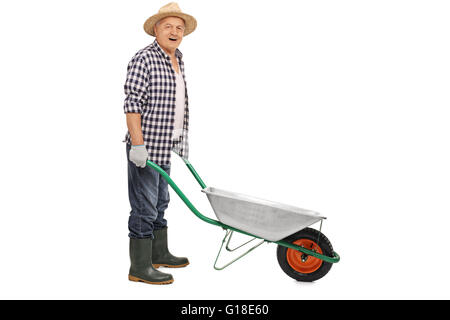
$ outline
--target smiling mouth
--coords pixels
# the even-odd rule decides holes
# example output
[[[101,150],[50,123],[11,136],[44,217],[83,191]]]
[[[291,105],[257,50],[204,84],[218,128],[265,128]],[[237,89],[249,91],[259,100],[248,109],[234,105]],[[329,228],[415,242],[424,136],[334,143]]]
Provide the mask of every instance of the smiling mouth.
[[[169,40],[173,41],[177,41],[177,39],[173,38],[169,38]]]

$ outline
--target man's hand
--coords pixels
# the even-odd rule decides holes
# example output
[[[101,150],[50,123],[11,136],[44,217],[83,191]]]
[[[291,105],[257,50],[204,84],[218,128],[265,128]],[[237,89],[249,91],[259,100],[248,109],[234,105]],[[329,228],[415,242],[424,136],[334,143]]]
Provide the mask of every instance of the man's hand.
[[[132,145],[129,153],[129,157],[130,161],[134,163],[137,167],[145,168],[147,159],[148,159],[148,153],[146,148],[145,145]]]

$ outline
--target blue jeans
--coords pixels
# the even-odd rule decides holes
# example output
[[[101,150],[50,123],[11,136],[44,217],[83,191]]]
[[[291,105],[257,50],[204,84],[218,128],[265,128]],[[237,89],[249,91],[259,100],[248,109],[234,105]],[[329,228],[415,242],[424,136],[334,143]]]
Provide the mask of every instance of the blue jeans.
[[[167,208],[170,200],[169,196],[168,183],[155,169],[147,166],[143,168],[138,167],[129,160],[129,153],[131,146],[126,143],[126,151],[128,162],[128,191],[131,210],[128,225],[130,238],[149,238],[154,239],[153,230],[158,230],[167,226],[167,220],[164,219],[164,212]],[[170,175],[170,164],[160,166],[166,173]]]

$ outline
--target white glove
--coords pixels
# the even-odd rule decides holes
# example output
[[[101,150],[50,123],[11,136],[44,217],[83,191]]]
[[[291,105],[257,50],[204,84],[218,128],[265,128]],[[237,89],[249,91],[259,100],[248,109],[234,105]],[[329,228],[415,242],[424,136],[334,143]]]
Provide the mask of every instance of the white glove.
[[[145,168],[146,166],[146,162],[148,158],[148,153],[146,148],[145,145],[132,145],[129,154],[129,160],[134,163],[137,167]]]

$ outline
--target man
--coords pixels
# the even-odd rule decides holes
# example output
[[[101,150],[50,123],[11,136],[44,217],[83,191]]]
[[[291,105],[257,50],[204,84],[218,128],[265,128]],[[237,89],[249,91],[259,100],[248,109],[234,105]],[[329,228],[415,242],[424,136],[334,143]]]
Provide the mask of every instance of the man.
[[[149,34],[156,37],[154,42],[136,53],[128,65],[126,82],[124,86],[126,96],[124,106],[128,130],[125,138],[128,163],[128,185],[131,210],[129,220],[130,255],[131,265],[129,273],[129,280],[155,284],[168,284],[174,282],[171,274],[161,272],[155,269],[161,266],[177,268],[190,264],[187,258],[174,256],[168,251],[167,240],[167,222],[164,218],[164,212],[169,202],[169,193],[167,181],[154,169],[145,165],[148,158],[170,174],[171,149],[184,158],[188,156],[188,99],[181,51],[177,49],[184,37],[195,30],[197,23],[195,18],[182,12],[176,3],[172,2],[160,8],[158,13],[147,19],[143,29]]]

